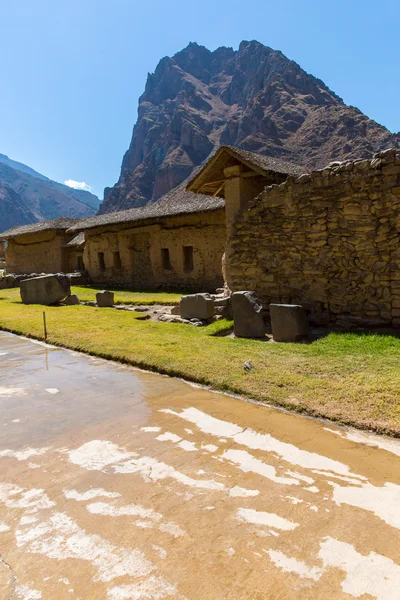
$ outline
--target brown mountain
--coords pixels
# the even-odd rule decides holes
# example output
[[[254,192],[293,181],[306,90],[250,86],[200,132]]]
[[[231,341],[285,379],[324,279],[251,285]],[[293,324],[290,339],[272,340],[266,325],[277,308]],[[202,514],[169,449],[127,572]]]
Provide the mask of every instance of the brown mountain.
[[[4,197],[0,197],[0,203],[3,208],[0,208],[0,233],[14,226],[63,217],[82,218],[96,214],[96,208],[78,199],[73,193],[69,193],[69,188],[46,178],[40,178],[12,167],[0,161],[0,185],[4,191]],[[13,202],[13,207],[8,211],[3,207]],[[10,190],[15,191],[12,195]]]
[[[358,109],[347,105],[320,80],[307,73],[281,53],[254,41],[243,41],[237,51],[223,46],[212,52],[194,43],[172,57],[162,58],[153,74],[149,74],[144,93],[139,100],[138,119],[134,128],[130,146],[123,159],[120,178],[113,188],[105,188],[105,199],[99,212],[107,212],[139,206],[154,201],[181,182],[220,144],[233,145],[255,152],[283,158],[309,168],[319,168],[331,161],[360,157],[369,157],[375,152],[386,147],[399,145],[400,137],[367,117]]]

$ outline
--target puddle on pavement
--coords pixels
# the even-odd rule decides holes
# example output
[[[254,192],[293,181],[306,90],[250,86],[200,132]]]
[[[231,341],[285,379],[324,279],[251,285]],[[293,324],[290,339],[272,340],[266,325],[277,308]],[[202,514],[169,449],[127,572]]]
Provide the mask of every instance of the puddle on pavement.
[[[400,442],[333,426],[193,387],[183,382],[0,333],[0,599],[103,598],[108,600],[177,598],[194,600],[372,598],[387,600],[397,599],[400,582]]]

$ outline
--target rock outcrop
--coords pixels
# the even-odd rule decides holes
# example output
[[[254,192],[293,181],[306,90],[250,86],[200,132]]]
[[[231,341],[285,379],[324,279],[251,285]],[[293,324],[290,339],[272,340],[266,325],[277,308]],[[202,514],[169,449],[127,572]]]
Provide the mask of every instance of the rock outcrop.
[[[138,119],[134,128],[130,146],[123,159],[120,178],[113,188],[106,188],[101,213],[141,206],[154,201],[184,180],[197,165],[201,164],[214,148],[221,144],[238,146],[248,150],[286,159],[310,168],[321,168],[331,161],[358,158],[370,158],[375,151],[400,144],[400,137],[367,117],[356,108],[347,105],[320,80],[307,73],[281,53],[254,41],[243,41],[237,51],[223,47],[212,52],[194,43],[172,57],[163,57],[153,74],[149,74],[144,93],[139,100]]]

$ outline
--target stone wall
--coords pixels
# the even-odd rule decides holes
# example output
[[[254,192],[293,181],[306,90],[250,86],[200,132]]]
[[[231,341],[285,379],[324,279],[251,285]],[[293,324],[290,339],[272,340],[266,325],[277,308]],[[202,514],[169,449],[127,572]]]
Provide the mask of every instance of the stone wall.
[[[225,219],[223,210],[188,215],[158,218],[156,222],[134,227],[128,224],[121,224],[85,231],[86,240],[83,258],[86,270],[93,282],[137,289],[178,289],[200,291],[213,291],[223,284],[221,261],[225,246]],[[193,247],[193,268],[185,268],[184,259],[184,247]],[[166,250],[168,250],[170,263],[166,269]]]
[[[64,272],[68,271],[68,265],[65,259],[66,255],[64,245],[71,239],[71,235],[67,236],[64,232],[60,233],[54,230],[46,230],[33,233],[22,235],[8,241],[5,254],[6,260],[6,268],[8,273],[20,274],[39,273],[51,273]]]
[[[270,186],[237,215],[232,235],[228,240],[226,259],[226,280],[232,291],[247,289],[256,291],[265,306],[272,302],[302,303],[316,322],[338,321],[348,325],[352,324],[374,326],[390,324],[400,327],[400,151],[389,150],[375,155],[373,159],[342,163],[332,163],[327,168],[297,177],[291,177],[283,184]]]

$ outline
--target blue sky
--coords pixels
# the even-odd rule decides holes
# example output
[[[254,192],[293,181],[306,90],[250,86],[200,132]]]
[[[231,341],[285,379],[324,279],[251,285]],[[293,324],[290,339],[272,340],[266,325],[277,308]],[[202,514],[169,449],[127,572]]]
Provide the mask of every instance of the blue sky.
[[[398,0],[355,0],[324,2],[320,0],[218,0],[195,2],[176,0],[0,0],[0,34],[1,72],[0,103],[1,135],[0,152],[25,163],[53,179],[84,181],[101,197],[105,186],[112,186],[118,178],[122,157],[129,144],[133,125],[136,120],[138,97],[143,91],[148,72],[153,72],[159,60],[166,55],[172,55],[193,40],[213,50],[222,45],[237,48],[241,40],[255,39],[282,52],[297,62],[307,71],[320,78],[348,103],[355,106],[393,131],[400,131],[399,99],[400,95],[400,47],[398,29],[400,6]]]

